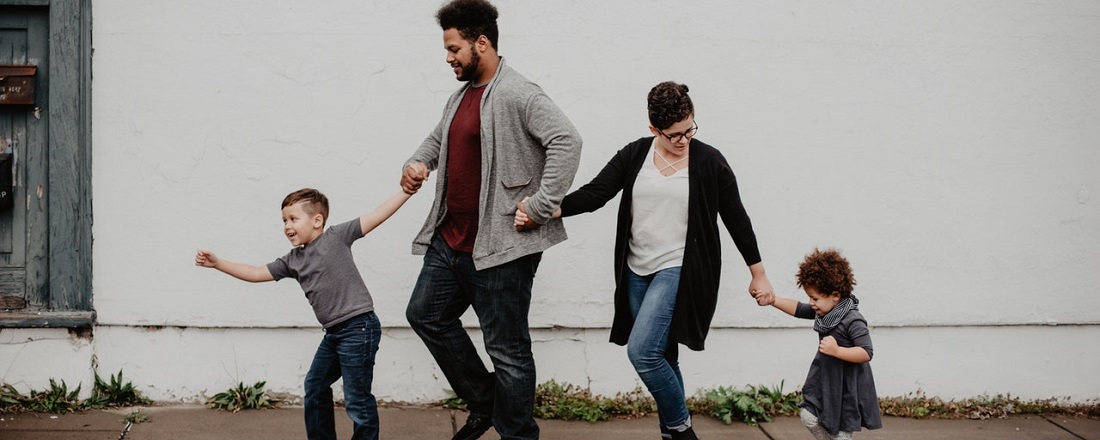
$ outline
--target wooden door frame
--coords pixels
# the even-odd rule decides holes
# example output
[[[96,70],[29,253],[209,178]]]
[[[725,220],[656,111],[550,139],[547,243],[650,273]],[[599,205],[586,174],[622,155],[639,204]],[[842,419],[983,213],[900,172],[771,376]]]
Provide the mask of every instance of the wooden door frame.
[[[49,77],[48,106],[44,116],[48,118],[48,187],[45,192],[48,210],[48,237],[47,253],[49,310],[11,313],[0,311],[0,327],[87,327],[94,324],[96,316],[92,306],[91,117],[91,0],[0,0],[2,6],[36,6],[49,7]]]

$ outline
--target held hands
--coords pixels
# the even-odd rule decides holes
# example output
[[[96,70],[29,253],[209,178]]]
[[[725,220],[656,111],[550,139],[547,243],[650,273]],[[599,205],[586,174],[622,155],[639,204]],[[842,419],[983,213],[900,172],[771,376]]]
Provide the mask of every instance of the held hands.
[[[215,268],[219,260],[217,256],[212,252],[205,250],[198,250],[196,256],[195,261],[195,265],[197,266],[209,268]]]
[[[770,283],[766,277],[754,277],[750,283],[749,290],[750,295],[754,298],[759,306],[766,306],[773,305],[776,299],[774,290]]]
[[[430,173],[426,165],[420,162],[415,162],[407,165],[403,172],[400,183],[403,191],[410,195],[414,194],[419,190],[423,183],[428,177]]]
[[[517,203],[517,207],[515,215],[514,225],[517,232],[521,232],[535,229],[541,226],[529,217],[526,212],[524,204],[530,197],[525,197],[521,201]]]

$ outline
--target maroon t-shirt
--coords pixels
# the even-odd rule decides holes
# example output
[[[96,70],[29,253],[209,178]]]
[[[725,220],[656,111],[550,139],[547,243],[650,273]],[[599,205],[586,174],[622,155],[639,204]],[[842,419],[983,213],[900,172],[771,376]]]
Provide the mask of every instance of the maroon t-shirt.
[[[468,88],[463,97],[450,126],[448,133],[448,153],[446,179],[446,201],[447,213],[440,228],[442,236],[451,248],[463,252],[472,252],[478,229],[481,177],[481,136],[480,105],[485,86]]]

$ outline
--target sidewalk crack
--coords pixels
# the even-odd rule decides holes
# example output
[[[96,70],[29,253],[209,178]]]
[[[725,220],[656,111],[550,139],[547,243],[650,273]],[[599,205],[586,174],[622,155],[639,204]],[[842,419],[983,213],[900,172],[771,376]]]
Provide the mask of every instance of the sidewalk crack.
[[[1041,415],[1040,417],[1059,428],[1080,440],[1087,440],[1086,438],[1079,435],[1075,433],[1066,427],[1054,421],[1049,417],[1045,415]]]

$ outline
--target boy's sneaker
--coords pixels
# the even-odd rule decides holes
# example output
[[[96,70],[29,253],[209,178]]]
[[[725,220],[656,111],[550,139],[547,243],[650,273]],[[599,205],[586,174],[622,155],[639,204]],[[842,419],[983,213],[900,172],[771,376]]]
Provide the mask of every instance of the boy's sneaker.
[[[491,417],[485,417],[477,415],[471,413],[467,419],[464,426],[452,437],[452,440],[475,440],[481,437],[492,425]]]

